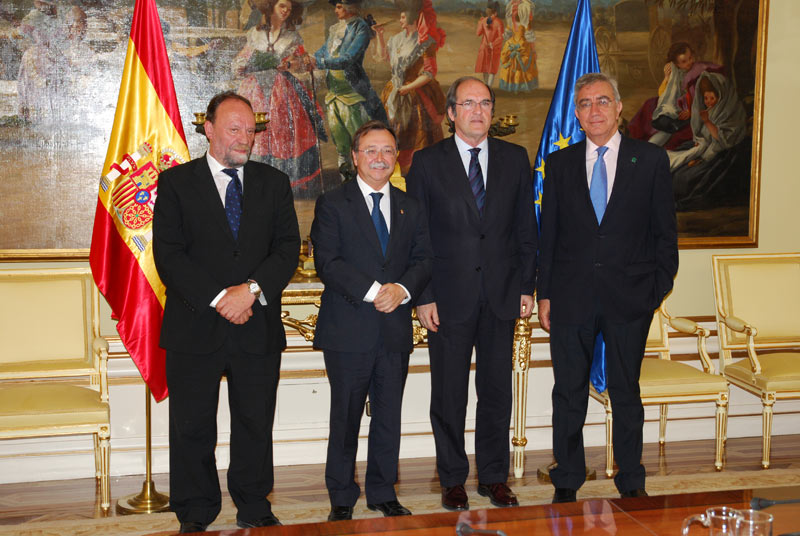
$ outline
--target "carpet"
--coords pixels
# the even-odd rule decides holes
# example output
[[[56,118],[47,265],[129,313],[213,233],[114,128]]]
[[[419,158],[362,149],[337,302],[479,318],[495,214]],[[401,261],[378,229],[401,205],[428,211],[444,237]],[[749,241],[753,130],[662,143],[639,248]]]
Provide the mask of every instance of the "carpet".
[[[53,520],[0,527],[0,535],[31,536],[93,536],[97,534],[111,534],[128,536],[163,535],[177,533],[178,523],[173,513],[161,513],[148,515],[119,516],[87,520]],[[800,485],[800,469],[771,469],[754,471],[738,471],[684,475],[649,476],[647,480],[647,490],[650,495],[664,495],[668,494]],[[272,502],[274,512],[284,524],[317,522],[326,520],[329,510],[329,504],[294,500],[282,500],[277,495]],[[509,484],[516,493],[522,506],[549,503],[554,489],[548,484],[539,483],[535,478],[525,477],[520,482],[510,478]],[[401,489],[398,497],[401,503],[417,514],[442,512],[439,492],[417,493],[405,497]],[[614,498],[618,496],[612,480],[602,479],[586,482],[579,492],[578,499],[599,498]],[[235,507],[230,501],[224,503],[220,515],[208,530],[224,530],[235,529]],[[467,486],[471,509],[491,508],[489,500],[478,495],[474,487]],[[377,513],[367,510],[362,497],[355,508],[354,519],[375,517]]]

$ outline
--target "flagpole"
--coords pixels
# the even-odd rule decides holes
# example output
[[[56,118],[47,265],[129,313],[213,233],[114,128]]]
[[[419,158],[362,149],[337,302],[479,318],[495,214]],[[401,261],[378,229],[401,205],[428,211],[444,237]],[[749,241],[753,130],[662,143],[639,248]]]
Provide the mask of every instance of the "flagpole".
[[[117,503],[116,509],[117,513],[125,515],[134,514],[146,514],[169,511],[169,496],[158,492],[152,479],[151,400],[151,390],[145,383],[146,434],[146,444],[145,448],[146,458],[146,477],[140,493],[121,498]]]

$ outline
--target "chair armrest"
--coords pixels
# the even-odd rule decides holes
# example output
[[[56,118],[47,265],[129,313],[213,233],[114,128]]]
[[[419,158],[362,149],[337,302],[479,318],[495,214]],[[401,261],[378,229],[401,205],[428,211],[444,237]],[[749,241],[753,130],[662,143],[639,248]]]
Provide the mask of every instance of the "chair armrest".
[[[105,338],[101,337],[95,337],[93,340],[93,351],[101,355],[101,359],[107,359],[108,357],[109,343]]]
[[[737,332],[745,333],[750,335],[755,329],[746,322],[738,317],[732,316],[726,316],[723,320],[726,326],[730,329]]]
[[[92,345],[95,355],[99,357],[100,383],[100,391],[101,401],[108,402],[109,398],[107,375],[107,368],[109,344],[105,338],[101,337],[95,337],[93,340]]]
[[[747,338],[747,350],[752,372],[755,374],[761,374],[761,367],[760,362],[756,354],[754,339],[758,332],[757,328],[749,324],[740,318],[733,316],[728,316],[723,319],[725,326],[734,331],[746,334]]]
[[[710,357],[707,352],[706,346],[706,342],[710,334],[709,330],[701,326],[696,322],[688,318],[676,317],[669,317],[669,326],[681,333],[693,335],[697,335],[697,343],[698,353],[703,368],[705,372],[714,374],[716,372]]]

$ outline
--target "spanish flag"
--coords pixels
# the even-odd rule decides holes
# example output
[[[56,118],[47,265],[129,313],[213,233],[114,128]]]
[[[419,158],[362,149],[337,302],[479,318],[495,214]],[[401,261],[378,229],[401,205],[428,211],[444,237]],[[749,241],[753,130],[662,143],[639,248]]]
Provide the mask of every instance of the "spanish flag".
[[[180,116],[168,58],[155,0],[136,0],[125,62],[114,121],[100,183],[90,254],[90,264],[95,282],[111,307],[121,339],[155,398],[160,401],[167,396],[164,350],[158,344],[166,290],[155,269],[152,248],[152,221],[159,171],[190,160]]]

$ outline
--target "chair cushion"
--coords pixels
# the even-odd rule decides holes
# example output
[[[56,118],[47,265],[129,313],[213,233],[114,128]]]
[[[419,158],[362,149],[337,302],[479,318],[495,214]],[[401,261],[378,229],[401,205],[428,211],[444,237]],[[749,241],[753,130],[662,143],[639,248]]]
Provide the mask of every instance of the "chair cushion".
[[[657,396],[676,394],[692,395],[697,394],[712,394],[727,391],[728,387],[727,381],[721,376],[705,372],[686,364],[669,360],[647,358],[643,360],[640,378],[640,389],[642,398]]]
[[[109,423],[109,404],[101,402],[99,393],[90,388],[67,384],[25,384],[23,385],[0,386],[0,434],[16,430],[44,429],[59,426],[73,426]]]
[[[743,359],[725,367],[725,375],[729,376],[757,387],[763,391],[800,391],[800,353],[792,352],[777,352],[758,356],[762,370],[760,374],[754,375],[752,371],[749,359]]]

